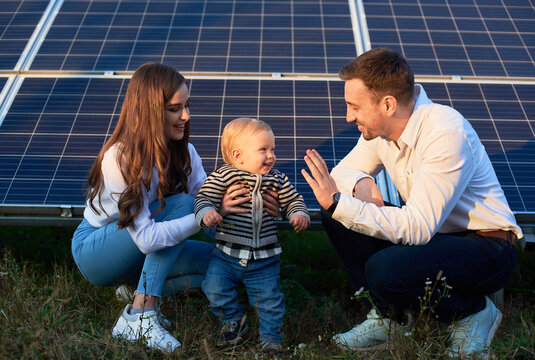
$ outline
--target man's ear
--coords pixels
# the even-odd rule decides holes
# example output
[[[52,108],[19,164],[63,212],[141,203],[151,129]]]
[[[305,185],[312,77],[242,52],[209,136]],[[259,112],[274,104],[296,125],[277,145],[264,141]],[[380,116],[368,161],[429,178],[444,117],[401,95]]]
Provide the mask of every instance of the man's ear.
[[[390,95],[386,95],[382,100],[382,108],[386,115],[390,117],[394,115],[397,109],[397,100],[394,96]]]
[[[238,164],[242,164],[243,162],[242,155],[240,150],[236,148],[234,148],[231,153],[232,157],[234,163]]]

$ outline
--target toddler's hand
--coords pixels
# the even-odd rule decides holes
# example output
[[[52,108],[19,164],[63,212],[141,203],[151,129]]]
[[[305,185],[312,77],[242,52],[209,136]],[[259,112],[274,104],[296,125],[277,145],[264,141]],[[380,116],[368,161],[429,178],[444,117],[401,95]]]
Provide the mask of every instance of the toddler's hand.
[[[298,232],[298,233],[305,230],[308,226],[309,225],[308,221],[304,216],[300,215],[295,215],[291,218],[290,223],[294,229],[294,231]]]
[[[222,222],[223,218],[222,217],[217,211],[212,209],[205,214],[202,221],[206,227],[212,227]]]

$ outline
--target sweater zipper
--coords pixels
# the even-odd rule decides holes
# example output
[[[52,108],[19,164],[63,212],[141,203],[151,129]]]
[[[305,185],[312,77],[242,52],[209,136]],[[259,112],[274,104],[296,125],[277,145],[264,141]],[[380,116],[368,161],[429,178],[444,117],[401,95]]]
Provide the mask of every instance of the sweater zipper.
[[[260,231],[262,226],[263,214],[263,203],[260,190],[262,182],[262,175],[258,174],[255,174],[256,178],[256,182],[252,194],[252,216],[253,238],[253,244],[255,244],[255,248],[259,243],[260,235]]]

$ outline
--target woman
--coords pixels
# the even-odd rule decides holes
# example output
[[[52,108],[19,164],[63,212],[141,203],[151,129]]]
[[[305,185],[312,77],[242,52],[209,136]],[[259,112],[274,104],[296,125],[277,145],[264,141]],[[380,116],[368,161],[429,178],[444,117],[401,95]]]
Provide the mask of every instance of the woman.
[[[175,70],[165,65],[151,63],[142,65],[134,74],[128,86],[120,117],[115,130],[100,152],[89,174],[89,193],[83,221],[75,232],[72,242],[73,257],[82,274],[93,284],[107,286],[125,283],[138,283],[133,302],[126,306],[115,325],[111,335],[134,341],[144,337],[148,346],[172,353],[181,343],[160,325],[166,321],[158,312],[157,301],[162,293],[173,294],[187,287],[200,288],[210,259],[212,244],[185,239],[200,230],[193,215],[193,201],[206,177],[199,155],[188,141],[190,131],[188,97],[188,90],[184,77]],[[239,211],[234,207],[248,198],[233,199],[247,191],[237,187],[230,188],[220,211],[224,213]]]

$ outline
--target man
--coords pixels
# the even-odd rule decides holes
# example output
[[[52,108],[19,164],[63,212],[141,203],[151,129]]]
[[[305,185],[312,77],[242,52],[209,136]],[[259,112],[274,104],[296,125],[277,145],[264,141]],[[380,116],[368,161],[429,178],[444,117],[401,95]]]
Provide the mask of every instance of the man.
[[[503,288],[513,272],[516,261],[516,239],[523,236],[509,207],[488,156],[475,131],[463,116],[450,107],[432,103],[421,86],[414,83],[414,76],[406,60],[396,52],[383,48],[367,51],[340,70],[340,78],[345,81],[345,100],[347,104],[347,122],[356,124],[362,135],[354,149],[329,173],[325,162],[315,150],[307,150],[305,160],[310,172],[301,170],[322,208],[322,222],[356,289],[364,288],[369,291],[376,309],[371,309],[367,320],[347,332],[334,336],[333,341],[344,349],[366,350],[384,347],[389,342],[389,328],[396,327],[408,310],[420,307],[420,300],[425,294],[426,283],[436,281],[438,288],[445,283],[450,287],[448,295],[439,299],[438,290],[432,295],[430,305],[439,300],[433,309],[439,319],[452,324],[448,355],[458,357],[487,351],[501,318],[501,313],[486,295]],[[372,178],[383,169],[387,170],[405,203],[402,207],[384,206],[381,195]]]

